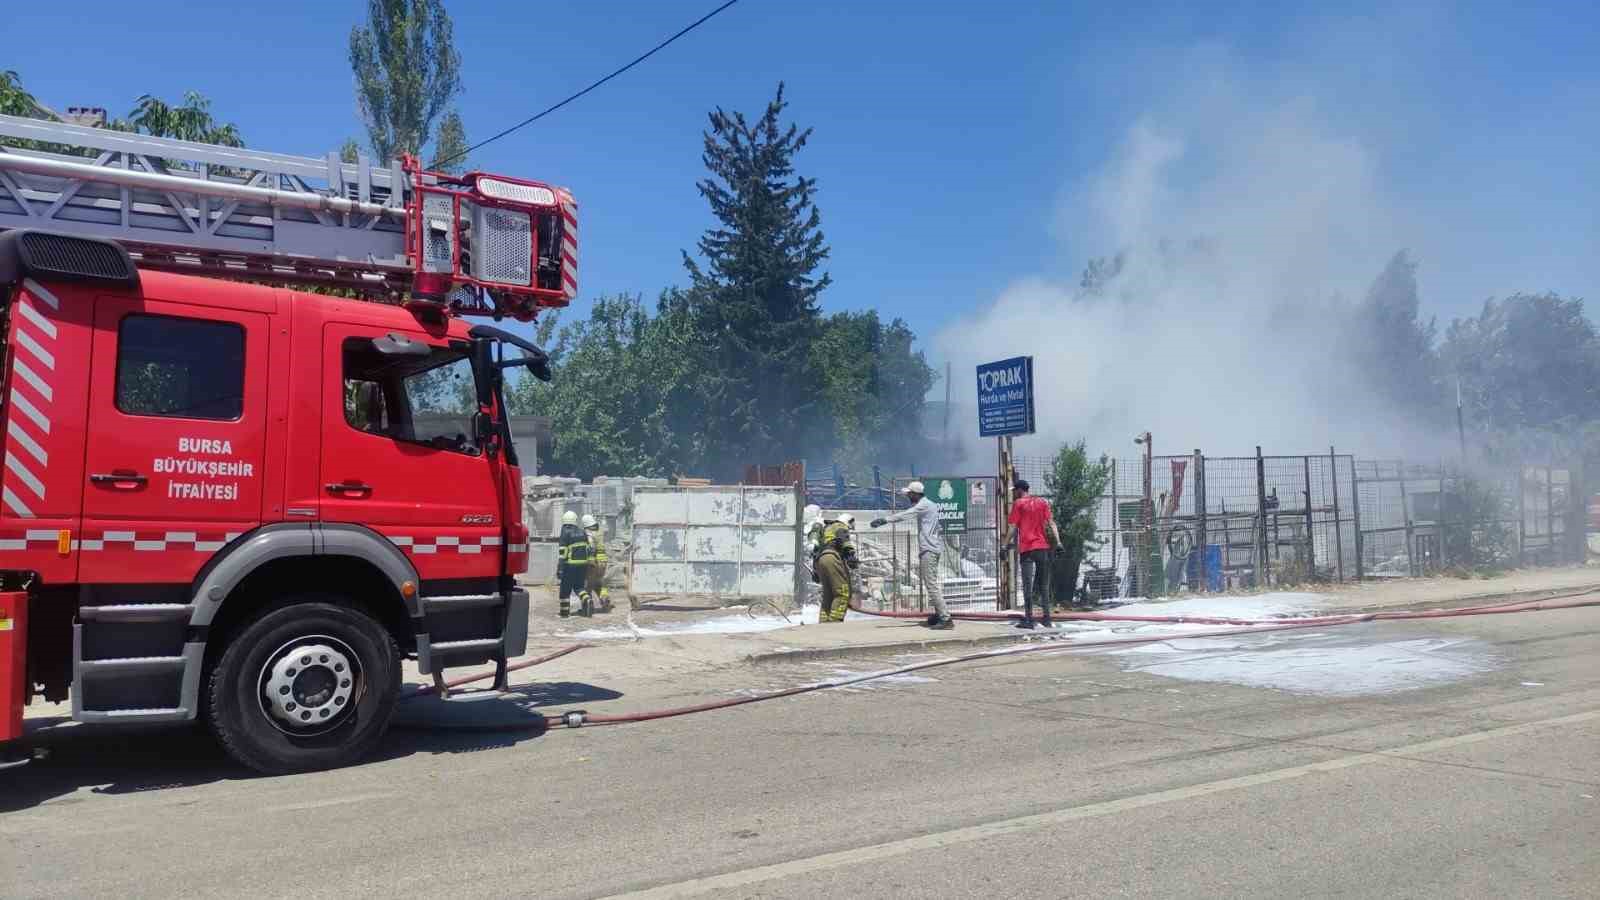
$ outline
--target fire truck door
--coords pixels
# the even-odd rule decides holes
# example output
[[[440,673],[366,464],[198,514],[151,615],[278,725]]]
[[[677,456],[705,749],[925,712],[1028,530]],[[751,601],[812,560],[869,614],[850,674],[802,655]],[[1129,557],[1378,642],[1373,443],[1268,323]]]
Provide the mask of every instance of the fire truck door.
[[[89,431],[84,470],[86,480],[80,576],[85,583],[169,583],[189,581],[212,554],[262,521],[262,474],[267,402],[268,320],[264,314],[126,297],[102,296],[96,299],[94,347],[91,357]]]
[[[353,523],[374,527],[407,553],[424,581],[491,577],[502,571],[503,556],[498,457],[478,445],[473,419],[478,411],[475,375],[468,350],[420,331],[402,333],[374,326],[332,323],[324,327],[324,371],[343,373],[324,386],[321,520]]]

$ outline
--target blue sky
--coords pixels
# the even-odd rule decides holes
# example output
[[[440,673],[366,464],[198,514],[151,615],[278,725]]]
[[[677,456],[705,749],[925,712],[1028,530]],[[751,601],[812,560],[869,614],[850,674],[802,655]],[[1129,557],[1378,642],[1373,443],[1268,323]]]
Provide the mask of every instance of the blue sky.
[[[1600,272],[1600,63],[1600,12],[1578,2],[1513,12],[1503,4],[1408,5],[1400,12],[1329,11],[1329,3],[1284,10],[1268,4],[1100,4],[744,0],[705,27],[586,99],[474,155],[476,167],[566,184],[583,204],[583,293],[656,290],[684,280],[678,250],[691,248],[709,218],[694,188],[705,112],[715,105],[757,112],[780,80],[787,81],[793,119],[817,129],[799,166],[818,180],[835,284],[823,299],[826,310],[869,308],[908,319],[939,359],[942,335],[960,334],[963,318],[1029,278],[1070,285],[1087,257],[1113,252],[1129,234],[1081,209],[1144,127],[1184,147],[1156,175],[1151,189],[1171,203],[1215,183],[1239,148],[1231,118],[1249,122],[1261,108],[1302,110],[1306,131],[1360,150],[1363,184],[1383,202],[1335,223],[1338,232],[1370,232],[1419,256],[1425,306],[1445,316],[1469,310],[1490,294],[1547,289],[1596,299]],[[1,63],[50,106],[99,105],[124,115],[140,93],[204,92],[253,146],[318,156],[361,133],[346,55],[347,34],[366,6],[353,0],[283,1],[197,16],[124,3],[14,3],[6,16],[12,38]],[[712,1],[488,3],[449,2],[464,63],[463,113],[471,137],[484,137],[603,74],[715,5]],[[1195,88],[1226,80],[1232,100],[1202,122]],[[1348,259],[1348,283],[1368,282],[1382,261],[1377,250]],[[1207,230],[1207,220],[1189,214],[1182,228]]]

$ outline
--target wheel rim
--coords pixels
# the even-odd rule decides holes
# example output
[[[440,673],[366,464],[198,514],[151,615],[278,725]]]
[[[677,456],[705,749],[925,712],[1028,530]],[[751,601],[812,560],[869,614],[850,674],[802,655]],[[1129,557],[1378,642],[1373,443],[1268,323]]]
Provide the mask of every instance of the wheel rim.
[[[326,635],[309,635],[287,642],[267,658],[258,675],[258,699],[263,716],[279,731],[295,737],[312,737],[335,729],[350,719],[364,692],[365,684],[358,655],[345,642]]]

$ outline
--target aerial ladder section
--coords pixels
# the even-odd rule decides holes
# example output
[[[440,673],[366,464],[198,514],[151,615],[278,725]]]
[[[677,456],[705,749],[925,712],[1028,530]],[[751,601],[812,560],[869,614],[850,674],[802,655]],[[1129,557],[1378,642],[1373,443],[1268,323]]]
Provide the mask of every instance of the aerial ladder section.
[[[185,141],[52,121],[0,115],[0,229],[29,228],[119,241],[146,268],[259,281],[307,284],[348,290],[368,299],[414,304],[451,314],[532,320],[542,308],[565,307],[577,292],[577,206],[569,190],[544,183],[474,171],[460,176],[426,171],[410,156],[381,166],[363,156],[351,164],[332,152],[322,159]]]

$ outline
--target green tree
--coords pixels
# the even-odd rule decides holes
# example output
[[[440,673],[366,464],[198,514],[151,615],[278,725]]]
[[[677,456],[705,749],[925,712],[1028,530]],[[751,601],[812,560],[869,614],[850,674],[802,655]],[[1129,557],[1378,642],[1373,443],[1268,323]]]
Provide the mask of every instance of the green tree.
[[[811,348],[813,367],[820,373],[823,416],[831,425],[833,458],[851,478],[862,479],[873,463],[899,469],[925,460],[927,445],[920,422],[926,396],[937,377],[914,346],[915,336],[903,319],[895,319],[885,327],[876,311],[838,313],[824,319]]]
[[[0,71],[0,114],[31,118],[45,118],[49,117],[33,95],[23,87],[19,74],[13,70]]]
[[[1600,421],[1600,339],[1593,324],[1584,315],[1583,300],[1548,294],[1516,294],[1503,300],[1488,299],[1477,315],[1453,320],[1439,350],[1446,372],[1460,378],[1467,418],[1478,427],[1499,430],[1573,426]]]
[[[667,476],[687,473],[683,467],[700,454],[705,430],[695,387],[696,345],[688,303],[680,291],[664,292],[652,316],[638,297],[626,295],[597,298],[587,318],[562,328],[551,351],[555,376],[548,385],[524,376],[513,385],[508,400],[515,412],[551,415],[556,446],[549,450],[544,470],[588,478],[598,474],[641,474]],[[549,342],[549,325],[536,342]]]
[[[155,136],[241,148],[244,144],[236,124],[217,122],[211,111],[211,101],[196,91],[187,91],[181,104],[174,106],[152,95],[142,95],[129,115],[128,124],[141,133]]]
[[[341,146],[339,153],[341,162],[348,163],[355,163],[359,160],[360,148],[358,142],[353,138],[347,138]]]
[[[1352,365],[1379,394],[1399,409],[1413,410],[1422,419],[1441,423],[1448,408],[1443,393],[1435,347],[1437,329],[1435,319],[1421,316],[1416,264],[1404,249],[1395,254],[1372,284],[1363,302],[1357,305],[1348,324],[1348,346],[1353,347]]]
[[[1062,541],[1062,555],[1055,568],[1056,599],[1066,599],[1064,592],[1070,591],[1087,552],[1098,548],[1096,515],[1110,477],[1110,462],[1104,454],[1096,461],[1090,461],[1084,440],[1073,444],[1065,444],[1059,449],[1045,478],[1045,488],[1051,499],[1051,511]]]
[[[453,42],[453,25],[440,0],[368,0],[366,25],[352,28],[349,40],[349,60],[355,76],[358,103],[374,157],[383,162],[407,154],[421,158],[425,147],[433,140],[435,127],[461,90],[460,59]],[[464,146],[464,133],[456,135]]]
[[[445,114],[440,123],[429,169],[454,174],[458,174],[466,170],[468,163],[466,156],[469,146],[462,117],[455,109]]]
[[[829,253],[820,225],[815,181],[795,174],[793,158],[806,144],[812,132],[780,122],[786,105],[781,83],[775,97],[755,122],[720,108],[709,114],[702,159],[711,175],[697,183],[718,224],[707,230],[697,245],[704,265],[685,254],[697,330],[703,341],[701,383],[708,422],[718,423],[708,436],[702,466],[707,474],[734,478],[750,463],[779,461],[799,455],[819,444],[820,408],[815,396],[820,374],[809,348],[819,328],[818,296],[830,284],[830,276],[817,273]]]

